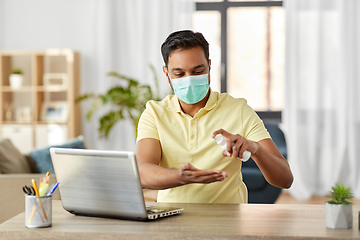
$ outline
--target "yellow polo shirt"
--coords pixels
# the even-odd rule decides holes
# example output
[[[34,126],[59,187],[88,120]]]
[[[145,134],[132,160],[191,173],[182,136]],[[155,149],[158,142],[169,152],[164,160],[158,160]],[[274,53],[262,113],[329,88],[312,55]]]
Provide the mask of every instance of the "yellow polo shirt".
[[[146,109],[141,116],[138,127],[138,136],[137,141],[146,138],[151,138],[158,139],[161,144],[162,152],[160,166],[167,168],[173,168],[178,169],[182,163],[190,163],[199,169],[216,169],[227,172],[228,176],[224,181],[207,184],[189,184],[169,189],[159,191],[158,196],[158,202],[207,203],[247,203],[247,190],[245,185],[242,180],[241,167],[242,163],[239,159],[232,157],[231,158],[222,156],[222,149],[211,137],[213,132],[221,128],[233,134],[239,134],[250,140],[257,142],[270,137],[262,121],[254,111],[247,104],[246,100],[241,98],[234,98],[228,94],[224,93],[212,92],[210,89],[211,93],[205,107],[199,110],[193,118],[182,111],[177,96],[173,95],[168,96],[160,102],[150,101],[146,104]]]

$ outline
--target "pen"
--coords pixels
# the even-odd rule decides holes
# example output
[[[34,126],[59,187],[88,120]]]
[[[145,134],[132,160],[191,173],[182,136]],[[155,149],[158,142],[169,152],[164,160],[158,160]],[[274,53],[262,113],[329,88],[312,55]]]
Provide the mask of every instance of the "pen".
[[[50,183],[49,182],[49,177],[50,173],[48,171],[46,174],[46,184]]]
[[[51,173],[47,172],[45,176],[46,177],[41,177],[40,179],[39,186],[39,190],[41,188],[43,184],[49,183],[49,174]]]
[[[52,195],[54,191],[55,191],[59,184],[59,182],[57,182],[49,192],[47,195],[48,196]]]
[[[39,194],[36,183],[34,179],[32,179],[32,183],[35,191],[36,196],[39,196]],[[43,212],[45,218],[47,221],[47,216],[43,205],[41,200],[40,198],[39,202]]]
[[[40,182],[39,193],[40,196],[45,196],[48,191],[49,187],[48,181],[49,179],[49,172],[47,172],[45,177],[40,178]]]

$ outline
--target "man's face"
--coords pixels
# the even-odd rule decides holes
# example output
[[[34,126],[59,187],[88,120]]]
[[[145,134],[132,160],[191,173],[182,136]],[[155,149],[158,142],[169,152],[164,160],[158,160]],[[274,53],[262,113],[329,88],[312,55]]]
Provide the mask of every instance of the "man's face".
[[[208,64],[203,50],[201,46],[188,49],[179,49],[175,50],[169,55],[168,64],[168,69],[165,65],[163,68],[164,73],[168,78],[169,83],[173,90],[172,84],[169,78],[173,79],[186,77],[192,75],[200,75],[204,74],[209,73],[210,69],[211,61],[210,59]],[[209,80],[210,85],[210,73],[208,76]]]

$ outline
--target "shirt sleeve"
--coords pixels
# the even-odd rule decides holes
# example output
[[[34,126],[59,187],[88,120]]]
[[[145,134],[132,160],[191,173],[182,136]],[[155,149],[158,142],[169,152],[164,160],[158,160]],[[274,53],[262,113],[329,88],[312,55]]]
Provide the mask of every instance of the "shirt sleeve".
[[[137,132],[138,132],[137,141],[137,142],[145,138],[152,138],[160,140],[159,139],[158,129],[157,126],[155,116],[152,106],[148,103],[146,104],[146,108],[141,115],[140,119],[139,120]]]
[[[246,103],[243,106],[243,121],[244,137],[249,140],[257,142],[261,140],[269,138],[271,139],[271,137],[264,125],[263,122],[253,109]]]

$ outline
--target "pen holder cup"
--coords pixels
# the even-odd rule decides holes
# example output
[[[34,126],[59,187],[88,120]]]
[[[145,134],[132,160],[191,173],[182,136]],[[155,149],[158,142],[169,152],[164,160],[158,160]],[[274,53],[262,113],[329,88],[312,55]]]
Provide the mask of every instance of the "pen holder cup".
[[[25,226],[29,228],[48,227],[52,225],[52,196],[37,196],[29,195],[25,194]]]

